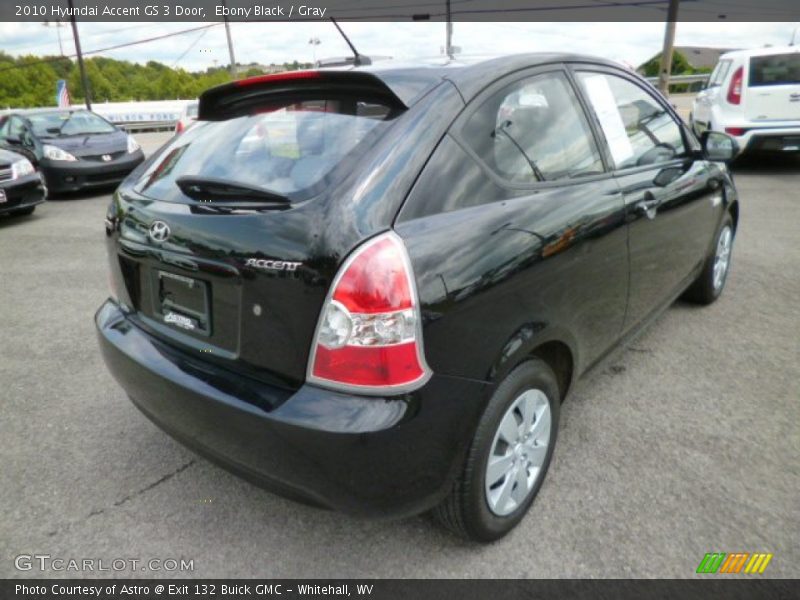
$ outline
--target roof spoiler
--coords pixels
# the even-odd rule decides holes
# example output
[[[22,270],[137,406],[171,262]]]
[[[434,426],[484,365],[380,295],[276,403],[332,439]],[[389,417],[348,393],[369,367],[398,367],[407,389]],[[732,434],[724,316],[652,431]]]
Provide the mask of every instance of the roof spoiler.
[[[235,81],[208,89],[199,96],[198,120],[220,121],[251,113],[262,107],[266,101],[278,101],[282,98],[291,98],[299,93],[322,96],[339,93],[359,94],[365,97],[379,99],[399,109],[408,108],[387,84],[372,73],[361,71],[335,71],[302,70],[259,76]]]

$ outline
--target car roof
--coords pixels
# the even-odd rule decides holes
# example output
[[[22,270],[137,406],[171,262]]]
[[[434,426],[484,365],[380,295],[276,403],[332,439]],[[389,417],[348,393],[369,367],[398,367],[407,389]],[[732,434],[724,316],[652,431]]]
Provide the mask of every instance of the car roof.
[[[455,58],[445,57],[417,60],[409,62],[390,60],[382,61],[365,66],[353,67],[338,67],[334,70],[369,72],[381,79],[408,105],[412,104],[430,88],[446,79],[454,83],[467,102],[488,84],[506,75],[528,68],[555,63],[581,62],[613,67],[632,72],[628,67],[612,61],[592,56],[563,53],[526,53],[500,56],[459,56]]]
[[[756,56],[767,56],[771,55],[796,53],[800,52],[800,46],[771,46],[767,47],[739,50],[728,52],[720,56],[720,59],[745,58]]]

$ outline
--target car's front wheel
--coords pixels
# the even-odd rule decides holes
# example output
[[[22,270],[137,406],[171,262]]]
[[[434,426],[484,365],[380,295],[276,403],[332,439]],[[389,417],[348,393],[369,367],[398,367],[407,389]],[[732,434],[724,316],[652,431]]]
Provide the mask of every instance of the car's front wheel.
[[[703,269],[698,277],[684,295],[684,299],[700,304],[711,304],[720,296],[725,286],[730,268],[735,231],[730,213],[726,213],[717,233],[712,251],[705,261]]]
[[[480,421],[468,453],[464,467],[449,496],[433,512],[438,521],[453,532],[476,541],[489,542],[504,536],[520,522],[530,507],[542,484],[550,463],[557,435],[560,401],[557,379],[551,368],[543,361],[536,359],[524,363],[512,371],[498,387],[491,399]]]

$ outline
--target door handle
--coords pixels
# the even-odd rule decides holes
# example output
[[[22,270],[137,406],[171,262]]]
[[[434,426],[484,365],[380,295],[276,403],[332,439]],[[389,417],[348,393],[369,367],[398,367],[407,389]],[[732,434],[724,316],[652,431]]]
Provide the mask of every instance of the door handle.
[[[651,219],[656,216],[656,210],[660,202],[652,193],[648,191],[644,195],[643,199],[636,203],[636,208],[647,215]]]

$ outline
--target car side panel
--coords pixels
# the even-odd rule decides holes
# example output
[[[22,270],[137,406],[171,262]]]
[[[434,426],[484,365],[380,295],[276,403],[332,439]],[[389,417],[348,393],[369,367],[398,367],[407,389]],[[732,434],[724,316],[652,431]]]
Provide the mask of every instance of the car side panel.
[[[628,282],[627,238],[622,197],[614,178],[604,177],[529,190],[508,190],[495,184],[452,138],[448,137],[441,144],[412,191],[395,229],[406,242],[416,276],[423,311],[426,358],[434,372],[484,380],[498,380],[539,343],[556,339],[571,347],[576,373],[605,351],[618,337],[623,322]],[[416,218],[414,208],[440,196],[472,195],[482,199],[479,205]]]
[[[722,182],[717,168],[702,160],[688,159],[630,173],[621,173],[618,178],[624,196],[629,227],[630,263],[631,267],[630,294],[625,325],[626,330],[634,326],[663,304],[665,299],[679,292],[690,283],[703,264],[723,208]],[[647,203],[656,203],[653,207],[646,211]]]

